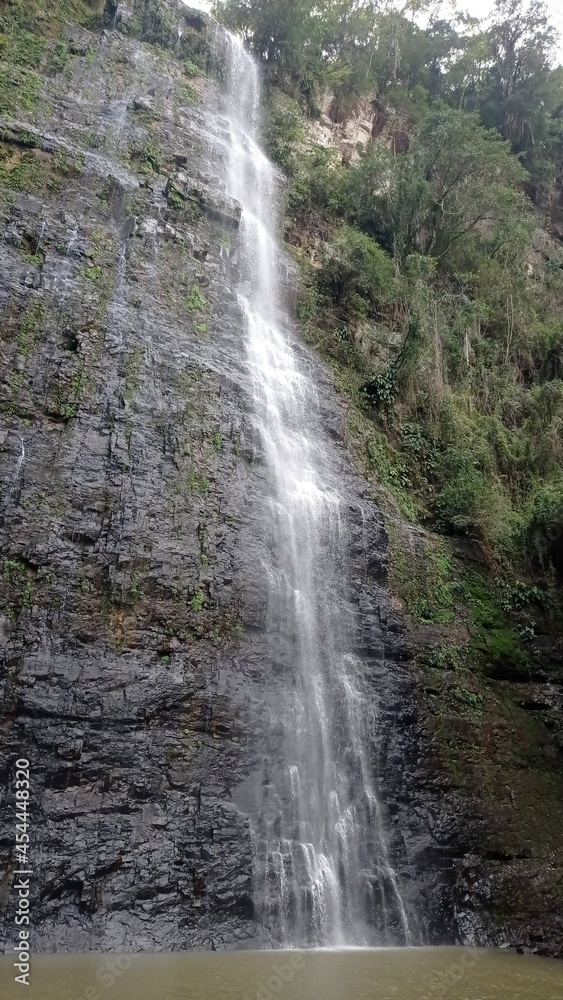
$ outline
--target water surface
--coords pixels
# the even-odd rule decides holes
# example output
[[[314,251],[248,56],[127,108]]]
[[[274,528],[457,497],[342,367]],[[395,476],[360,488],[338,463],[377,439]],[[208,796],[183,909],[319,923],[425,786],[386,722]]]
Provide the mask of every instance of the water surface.
[[[0,994],[4,1000],[105,1000],[443,1000],[563,1000],[563,962],[488,949],[437,948],[411,949],[404,948],[291,951],[109,955],[43,955],[32,957],[30,988],[14,983],[11,959],[0,957]]]

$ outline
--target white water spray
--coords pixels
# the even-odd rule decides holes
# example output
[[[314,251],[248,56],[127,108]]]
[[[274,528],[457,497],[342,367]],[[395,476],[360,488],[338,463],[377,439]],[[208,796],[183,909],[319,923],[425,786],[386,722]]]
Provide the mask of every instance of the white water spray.
[[[24,465],[26,455],[25,446],[23,439],[24,438],[20,438],[21,447],[20,454],[18,458],[14,474],[12,480],[12,485],[16,484],[19,478]]]
[[[282,252],[277,242],[279,176],[259,146],[260,91],[258,69],[237,38],[227,35],[229,74],[226,114],[228,129],[228,164],[227,193],[242,205],[239,245],[241,264],[239,299],[246,323],[247,354],[253,385],[254,409],[272,482],[271,510],[276,536],[275,565],[269,566],[269,635],[274,643],[291,646],[283,697],[272,699],[272,724],[285,733],[284,760],[272,766],[273,777],[265,793],[263,816],[256,821],[257,895],[262,902],[263,920],[275,940],[286,945],[369,945],[412,941],[398,879],[391,864],[379,803],[373,784],[369,757],[370,715],[356,681],[362,666],[352,653],[354,625],[347,580],[347,507],[323,439],[315,387],[295,349],[277,285]]]

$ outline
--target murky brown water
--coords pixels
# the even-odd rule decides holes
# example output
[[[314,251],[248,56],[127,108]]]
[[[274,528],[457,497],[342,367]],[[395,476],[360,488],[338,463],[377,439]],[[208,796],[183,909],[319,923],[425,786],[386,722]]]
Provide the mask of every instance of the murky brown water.
[[[11,958],[0,957],[0,994],[3,1000],[186,1000],[563,1000],[563,963],[553,960],[521,956],[500,951],[450,948],[368,950],[255,952],[109,955],[44,955],[32,957],[30,987],[15,983]]]

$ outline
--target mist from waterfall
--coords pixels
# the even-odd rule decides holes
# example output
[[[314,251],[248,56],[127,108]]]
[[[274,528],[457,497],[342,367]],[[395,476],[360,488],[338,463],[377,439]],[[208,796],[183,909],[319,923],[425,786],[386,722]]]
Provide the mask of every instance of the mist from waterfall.
[[[411,942],[411,932],[398,878],[392,866],[379,803],[373,779],[373,755],[369,744],[377,725],[375,706],[366,704],[359,681],[362,666],[354,654],[354,610],[349,597],[347,507],[325,444],[315,387],[294,338],[278,284],[282,253],[278,237],[280,176],[259,146],[261,93],[258,68],[237,37],[226,36],[228,70],[226,90],[227,193],[243,206],[237,249],[239,256],[239,301],[245,320],[248,364],[253,384],[253,409],[271,482],[271,516],[276,544],[268,574],[268,631],[289,648],[283,698],[272,701],[272,725],[284,734],[284,767],[278,767],[264,794],[264,808],[254,831],[256,847],[255,892],[264,925],[275,943],[293,946],[369,945]]]

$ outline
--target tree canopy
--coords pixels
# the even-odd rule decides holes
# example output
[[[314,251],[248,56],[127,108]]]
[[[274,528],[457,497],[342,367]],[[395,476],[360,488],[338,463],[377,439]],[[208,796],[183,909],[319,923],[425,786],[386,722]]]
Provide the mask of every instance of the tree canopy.
[[[240,33],[276,82],[306,100],[310,113],[316,113],[319,95],[328,85],[342,101],[370,92],[412,99],[414,95],[428,103],[439,98],[457,109],[477,112],[485,128],[496,128],[531,171],[533,180],[542,177],[541,186],[546,187],[546,169],[554,175],[560,162],[563,127],[563,70],[553,64],[557,37],[543,0],[496,0],[488,25],[459,12],[447,20],[439,13],[422,26],[410,16],[434,9],[423,0],[394,7],[367,0],[218,0],[215,13],[230,28]]]
[[[516,558],[563,573],[562,535],[563,480],[563,69],[554,63],[556,35],[542,0],[497,0],[487,24],[463,14],[428,16],[423,26],[424,0],[397,7],[347,0],[223,0],[218,16],[243,36],[263,64],[270,91],[268,138],[270,151],[288,174],[288,236],[299,248],[310,244],[303,323],[334,364],[343,366],[342,384],[369,419],[365,436],[366,459],[408,510],[440,531],[477,538],[491,557]],[[306,117],[317,117],[325,93],[331,93],[336,116],[345,117],[360,98],[376,100],[387,122],[400,121],[406,139],[398,146],[383,133],[362,149],[351,165],[342,164],[336,151],[304,142]],[[393,344],[389,357],[382,359],[379,343]]]

